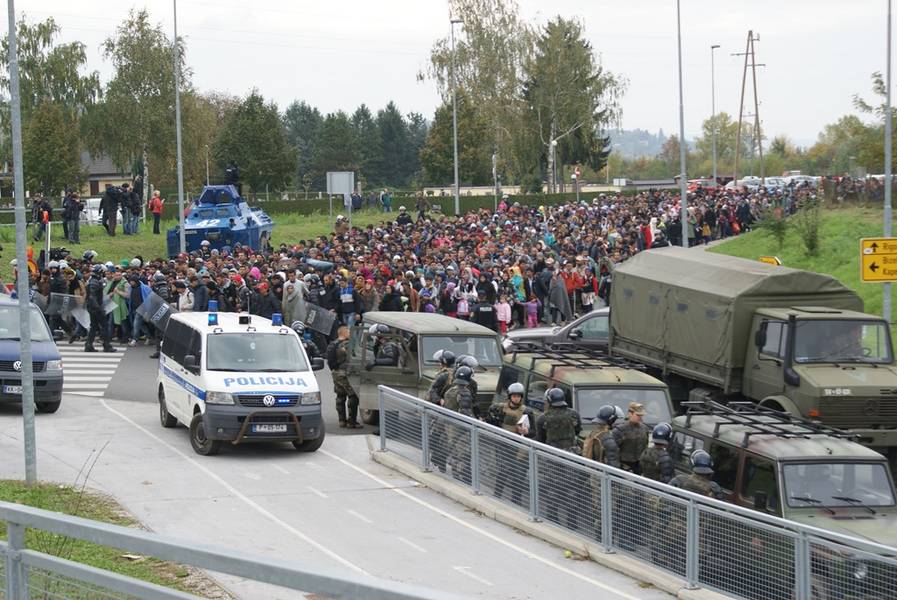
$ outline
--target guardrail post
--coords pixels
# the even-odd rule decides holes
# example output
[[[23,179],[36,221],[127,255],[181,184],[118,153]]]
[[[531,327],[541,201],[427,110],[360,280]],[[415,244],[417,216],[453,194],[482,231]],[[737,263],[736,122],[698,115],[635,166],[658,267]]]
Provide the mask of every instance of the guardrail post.
[[[386,424],[386,419],[384,407],[384,392],[382,388],[378,390],[378,410],[379,414],[380,442],[380,451],[384,453],[387,449],[386,444],[387,437]]]
[[[474,426],[471,429],[471,453],[470,457],[471,463],[471,483],[474,494],[481,495],[480,485],[479,452],[480,454],[478,427]]]
[[[700,542],[699,529],[699,513],[694,500],[690,500],[687,506],[686,529],[686,580],[688,589],[697,589],[699,577],[699,546]]]
[[[26,567],[21,561],[21,551],[25,549],[25,526],[8,521],[7,528],[8,553],[6,557],[6,600],[27,600],[29,594],[27,580]]]
[[[613,505],[612,496],[611,479],[606,471],[602,470],[600,477],[600,496],[601,542],[604,548],[605,552],[610,553],[614,552],[613,545]]]
[[[530,518],[535,522],[539,521],[538,483],[537,450],[531,446],[528,453],[529,465],[528,473],[529,475],[529,490]]]
[[[809,546],[809,542],[804,531],[800,531],[794,541],[795,545],[794,560],[795,560],[794,577],[795,600],[809,600],[811,593],[811,564]]]
[[[427,411],[425,408],[421,410],[421,450],[422,454],[421,459],[421,466],[425,472],[431,472],[430,463],[429,434],[428,427]]]

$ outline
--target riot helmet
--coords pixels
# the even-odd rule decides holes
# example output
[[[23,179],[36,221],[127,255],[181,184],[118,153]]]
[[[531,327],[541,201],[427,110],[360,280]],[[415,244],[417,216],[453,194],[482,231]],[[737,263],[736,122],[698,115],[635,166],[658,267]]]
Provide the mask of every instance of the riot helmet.
[[[692,452],[690,459],[693,472],[699,474],[709,475],[713,473],[713,462],[711,457],[706,451],[699,449]]]
[[[654,426],[651,436],[653,441],[656,445],[666,445],[670,443],[673,433],[671,426],[665,422],[661,422]]]
[[[550,405],[554,407],[563,407],[567,405],[566,400],[566,395],[562,389],[556,387],[546,390],[544,395],[545,401]]]

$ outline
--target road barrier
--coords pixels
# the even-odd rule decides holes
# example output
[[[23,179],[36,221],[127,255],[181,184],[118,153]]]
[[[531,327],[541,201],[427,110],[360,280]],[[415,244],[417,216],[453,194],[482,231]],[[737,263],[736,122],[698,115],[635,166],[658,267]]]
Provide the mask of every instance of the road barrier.
[[[703,587],[745,599],[768,600],[897,599],[897,549],[796,523],[681,490],[565,452],[443,408],[384,386],[379,386],[380,450],[392,452],[418,465],[425,471],[436,473],[470,489],[475,494],[488,494],[526,513],[531,520],[546,521],[588,541],[598,543],[605,552],[619,552],[678,576],[691,588]]]
[[[0,600],[53,599],[88,600],[130,598],[158,600],[199,598],[193,595],[27,548],[25,544],[25,530],[31,528],[122,550],[286,588],[331,598],[360,598],[378,600],[441,600],[460,599],[458,595],[430,590],[419,586],[388,581],[341,571],[246,554],[234,549],[187,542],[138,530],[0,501],[0,519],[7,525],[7,540],[0,545],[0,569]]]

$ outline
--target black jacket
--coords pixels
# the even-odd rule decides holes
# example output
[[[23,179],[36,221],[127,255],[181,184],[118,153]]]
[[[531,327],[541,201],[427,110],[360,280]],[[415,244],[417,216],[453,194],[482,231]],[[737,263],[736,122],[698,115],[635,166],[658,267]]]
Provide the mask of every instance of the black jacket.
[[[104,295],[105,279],[96,275],[92,275],[89,280],[86,287],[86,294],[85,307],[90,314],[101,313],[104,302]]]

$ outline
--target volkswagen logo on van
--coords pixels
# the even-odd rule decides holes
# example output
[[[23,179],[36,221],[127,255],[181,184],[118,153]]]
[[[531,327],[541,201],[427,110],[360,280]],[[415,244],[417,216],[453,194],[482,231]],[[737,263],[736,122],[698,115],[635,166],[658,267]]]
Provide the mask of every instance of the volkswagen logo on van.
[[[276,404],[276,400],[274,396],[269,394],[270,395],[265,395],[262,400],[264,406],[268,407],[272,407]]]
[[[13,369],[18,372],[22,370],[22,363],[19,359],[13,363]]]

